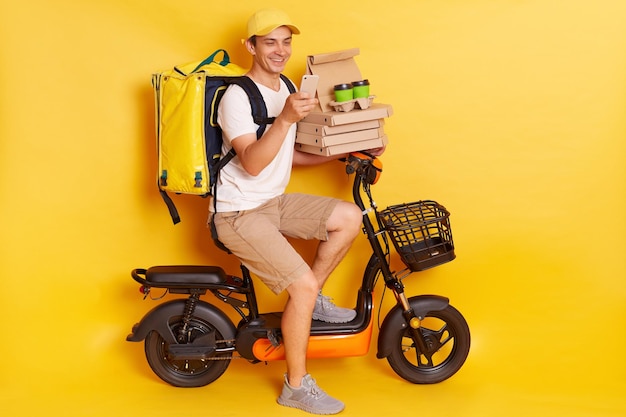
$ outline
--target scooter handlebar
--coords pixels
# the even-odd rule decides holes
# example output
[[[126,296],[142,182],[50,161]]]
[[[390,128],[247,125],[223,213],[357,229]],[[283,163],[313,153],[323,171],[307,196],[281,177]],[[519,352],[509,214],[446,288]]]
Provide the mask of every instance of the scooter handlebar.
[[[346,159],[346,173],[350,175],[356,172],[360,176],[365,183],[373,185],[378,181],[382,172],[382,164],[381,160],[370,154],[364,151],[350,153]]]

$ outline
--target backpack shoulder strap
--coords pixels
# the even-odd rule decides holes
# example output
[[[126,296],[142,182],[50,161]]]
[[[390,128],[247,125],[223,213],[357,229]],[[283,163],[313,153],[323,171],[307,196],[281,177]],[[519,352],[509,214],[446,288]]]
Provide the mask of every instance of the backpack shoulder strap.
[[[233,80],[233,82],[241,87],[246,93],[249,99],[251,105],[253,121],[259,126],[257,132],[257,139],[259,139],[263,134],[268,123],[267,108],[261,93],[259,89],[252,79],[246,76],[242,76]]]
[[[296,91],[294,84],[293,84],[290,79],[283,74],[281,72],[280,77],[286,85],[291,94],[295,93]]]
[[[257,86],[253,80],[246,76],[235,77],[231,82],[240,86],[245,91],[249,98],[251,106],[254,123],[260,126],[257,132],[257,138],[260,138],[263,134],[268,124],[272,124],[276,117],[268,117],[267,110],[264,100]],[[293,84],[284,74],[280,74],[280,79],[285,83],[291,95],[296,92],[295,86]]]

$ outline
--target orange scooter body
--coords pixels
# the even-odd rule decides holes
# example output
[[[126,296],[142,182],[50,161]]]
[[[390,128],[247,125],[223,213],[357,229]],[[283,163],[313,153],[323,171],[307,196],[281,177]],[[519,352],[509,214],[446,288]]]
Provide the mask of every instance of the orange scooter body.
[[[355,334],[345,335],[330,335],[310,336],[307,352],[307,358],[333,358],[365,355],[369,350],[371,340],[373,325],[373,321],[371,318],[368,327],[364,330]],[[272,345],[271,341],[265,338],[256,340],[252,348],[252,352],[259,361],[276,361],[285,359],[285,351],[282,343],[277,346]]]

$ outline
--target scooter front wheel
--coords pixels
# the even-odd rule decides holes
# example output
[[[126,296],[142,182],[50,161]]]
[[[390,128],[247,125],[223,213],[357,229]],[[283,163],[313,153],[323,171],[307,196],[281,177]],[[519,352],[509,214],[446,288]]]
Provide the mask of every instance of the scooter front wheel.
[[[154,373],[167,383],[179,387],[199,387],[207,385],[219,378],[226,370],[230,363],[230,354],[222,353],[217,353],[208,358],[200,357],[181,358],[171,354],[168,342],[156,331],[150,331],[145,340],[145,352],[147,360]],[[185,337],[188,343],[192,343],[200,337],[213,333],[213,340],[219,341],[224,339],[217,329],[206,321],[192,317],[185,332]],[[173,335],[179,334],[181,329],[184,325],[182,317],[172,317],[168,323]],[[219,344],[224,342],[218,342],[215,347],[220,348]]]
[[[445,309],[428,313],[421,323],[421,327],[417,330],[421,333],[428,351],[423,352],[417,347],[408,328],[398,328],[391,336],[394,340],[392,352],[387,358],[392,369],[401,377],[410,382],[418,384],[433,384],[446,380],[456,373],[463,365],[468,355],[470,347],[470,334],[468,325],[461,313],[449,304]]]

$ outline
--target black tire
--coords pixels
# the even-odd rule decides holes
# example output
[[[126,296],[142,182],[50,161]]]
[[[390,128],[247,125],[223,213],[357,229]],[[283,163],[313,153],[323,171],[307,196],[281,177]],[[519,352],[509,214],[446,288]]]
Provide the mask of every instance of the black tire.
[[[425,339],[428,346],[428,352],[419,352],[410,334],[410,329],[400,328],[393,332],[394,347],[387,359],[392,369],[401,377],[410,382],[418,384],[432,384],[441,382],[451,377],[462,367],[468,355],[470,347],[470,332],[466,321],[459,311],[449,305],[444,310],[429,312],[422,321],[420,331]]]
[[[174,386],[181,387],[199,387],[207,385],[218,379],[226,370],[230,363],[230,353],[215,354],[214,358],[223,358],[221,359],[184,360],[176,360],[168,356],[168,344],[157,331],[150,331],[145,340],[145,352],[147,360],[154,373],[164,381]],[[208,322],[197,318],[192,318],[189,324],[188,339],[189,344],[197,337],[211,332],[215,332],[215,340],[223,340],[222,336],[218,330]],[[178,330],[183,324],[181,317],[173,317],[170,321],[169,326],[173,334],[178,334]],[[218,343],[217,348],[226,347]]]

